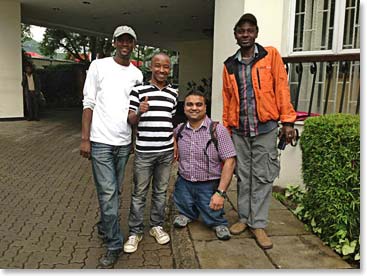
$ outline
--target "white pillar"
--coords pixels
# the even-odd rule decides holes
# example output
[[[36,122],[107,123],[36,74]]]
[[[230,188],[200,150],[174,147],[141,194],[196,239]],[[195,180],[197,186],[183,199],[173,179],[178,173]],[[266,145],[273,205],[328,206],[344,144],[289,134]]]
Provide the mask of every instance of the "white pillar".
[[[21,9],[19,0],[0,0],[0,32],[1,36],[0,51],[0,118],[12,118],[23,117],[23,101],[21,81],[22,75],[21,43]]]
[[[213,58],[212,81],[212,107],[211,116],[213,120],[222,121],[222,77],[223,63],[229,56],[234,54],[237,48],[233,33],[233,27],[240,17],[244,12],[245,4],[245,0],[216,0],[215,3],[214,28],[213,45]]]

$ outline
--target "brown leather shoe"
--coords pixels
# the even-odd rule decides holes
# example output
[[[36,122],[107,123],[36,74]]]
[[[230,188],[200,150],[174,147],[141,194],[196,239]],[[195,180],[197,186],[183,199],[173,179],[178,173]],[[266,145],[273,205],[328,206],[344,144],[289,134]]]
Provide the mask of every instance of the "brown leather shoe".
[[[270,249],[274,246],[273,245],[270,239],[267,235],[264,229],[258,228],[260,229],[251,229],[251,231],[254,235],[257,243],[262,249]]]
[[[239,221],[240,222],[237,222],[230,227],[230,230],[231,234],[237,235],[245,231],[247,227],[247,224],[243,223]]]

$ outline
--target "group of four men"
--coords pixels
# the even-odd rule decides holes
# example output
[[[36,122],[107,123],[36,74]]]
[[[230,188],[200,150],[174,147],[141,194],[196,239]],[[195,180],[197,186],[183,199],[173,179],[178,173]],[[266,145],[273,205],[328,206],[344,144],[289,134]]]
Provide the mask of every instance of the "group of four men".
[[[160,244],[167,244],[171,237],[163,230],[167,190],[173,161],[178,160],[178,174],[173,197],[179,214],[173,221],[174,227],[183,227],[200,217],[205,224],[214,230],[220,240],[229,240],[232,234],[239,234],[249,227],[262,249],[272,248],[272,242],[265,232],[271,195],[272,183],[280,171],[276,148],[278,121],[282,123],[281,135],[285,135],[288,143],[293,137],[293,124],[296,114],[291,104],[286,72],[279,53],[272,47],[263,47],[255,42],[258,32],[257,19],[251,14],[244,14],[234,26],[234,35],[240,48],[235,55],[225,60],[223,72],[223,125],[212,121],[206,114],[206,98],[200,91],[191,91],[185,97],[183,109],[188,121],[173,128],[172,119],[176,112],[178,93],[167,81],[171,66],[169,56],[163,53],[155,54],[151,61],[152,76],[148,82],[143,83],[143,75],[130,61],[130,56],[135,46],[137,38],[133,29],[127,26],[117,26],[113,36],[116,52],[113,57],[92,61],[85,83],[83,105],[81,155],[92,160],[92,168],[100,209],[100,220],[97,224],[98,234],[105,242],[107,252],[100,262],[104,266],[115,264],[122,249],[129,254],[136,251],[144,233],[144,211],[150,182],[152,186],[149,233]],[[131,126],[137,126],[134,166],[134,183],[128,220],[129,236],[124,244],[119,222],[119,196],[125,168],[132,147]],[[227,229],[228,223],[224,216],[224,200],[235,169],[238,182],[238,209],[239,221]]]

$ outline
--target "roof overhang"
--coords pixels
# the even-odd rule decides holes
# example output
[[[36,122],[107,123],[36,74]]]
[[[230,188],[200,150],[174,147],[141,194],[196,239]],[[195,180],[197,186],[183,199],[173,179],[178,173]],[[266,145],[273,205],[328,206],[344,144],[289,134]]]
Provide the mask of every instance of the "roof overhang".
[[[90,0],[86,1],[78,0],[64,0],[60,1],[40,0],[20,0],[21,6],[22,22],[28,24],[36,25],[46,27],[54,27],[89,34],[101,35],[111,37],[114,30],[118,25],[130,25],[136,31],[138,38],[138,43],[146,45],[158,46],[173,42],[205,40],[212,39],[213,33],[214,9],[214,0],[138,0],[107,0],[103,1],[99,0]]]

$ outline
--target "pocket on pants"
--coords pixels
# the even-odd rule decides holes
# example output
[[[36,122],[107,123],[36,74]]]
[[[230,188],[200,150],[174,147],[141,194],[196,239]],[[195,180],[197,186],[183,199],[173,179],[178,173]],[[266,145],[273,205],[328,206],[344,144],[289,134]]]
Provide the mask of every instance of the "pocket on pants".
[[[279,176],[280,166],[280,162],[279,162],[277,154],[273,154],[266,152],[265,152],[261,154],[252,162],[254,162],[253,167],[253,174],[255,178],[257,178],[260,183],[265,184],[272,184],[275,179],[275,178]]]

